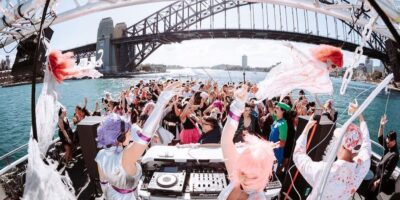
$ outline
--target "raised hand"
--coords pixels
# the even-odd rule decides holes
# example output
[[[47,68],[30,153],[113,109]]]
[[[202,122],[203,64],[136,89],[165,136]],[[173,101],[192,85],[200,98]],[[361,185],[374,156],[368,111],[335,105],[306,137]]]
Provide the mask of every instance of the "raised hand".
[[[248,93],[248,86],[244,84],[244,85],[241,86],[241,88],[237,89],[234,94],[235,100],[237,100],[243,103],[245,103],[247,101]]]
[[[242,113],[243,113],[245,108],[245,104],[248,98],[248,86],[246,85],[242,85],[239,89],[235,91],[234,95],[235,99],[232,103],[230,107],[230,110],[235,116],[240,117]]]
[[[356,103],[349,103],[348,112],[349,115],[352,115],[358,108],[358,103],[356,99],[355,102]]]
[[[158,100],[163,102],[168,103],[170,99],[174,96],[175,96],[180,93],[182,89],[181,84],[180,82],[175,82],[166,86],[164,90],[161,93],[158,99]]]
[[[307,129],[310,129],[318,122],[314,120],[314,115],[313,113],[310,117],[310,118],[306,126]]]
[[[386,114],[385,114],[381,117],[380,121],[380,125],[382,126],[386,126],[385,125],[388,121]]]

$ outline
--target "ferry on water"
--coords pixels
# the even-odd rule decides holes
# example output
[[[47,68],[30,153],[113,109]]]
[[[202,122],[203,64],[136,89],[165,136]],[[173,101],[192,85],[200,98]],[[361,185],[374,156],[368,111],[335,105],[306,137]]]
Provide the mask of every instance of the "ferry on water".
[[[83,0],[67,1],[45,0],[1,0],[0,45],[8,55],[6,48],[15,45],[15,62],[10,61],[12,56],[1,62],[0,84],[16,87],[0,88],[0,112],[1,127],[0,156],[0,199],[161,199],[217,199],[221,200],[304,199],[374,199],[391,200],[400,199],[400,170],[397,134],[399,117],[400,47],[399,27],[400,19],[400,2],[393,0],[180,0]],[[267,67],[249,67],[251,53],[241,56],[241,65],[218,64],[212,67],[189,67],[143,64],[159,47],[189,40],[197,41],[201,39],[242,40],[249,46],[265,39],[274,40],[273,47],[265,47]],[[56,50],[51,42],[53,35],[57,38],[57,30],[72,31],[58,28],[71,20],[91,18],[94,13],[109,11],[116,13],[134,8],[138,11],[145,8],[151,14],[129,26],[125,23],[114,24],[112,16],[94,15],[102,18],[98,27],[96,42],[66,49]],[[17,119],[11,119],[17,108],[30,110],[21,103],[30,89],[31,124],[27,125],[29,113],[21,112]],[[27,140],[13,147],[13,128],[25,127],[30,133],[23,133]],[[254,55],[264,57],[256,48]],[[76,103],[79,97],[84,104]],[[140,15],[134,12],[126,15]],[[361,63],[366,55],[365,64]]]

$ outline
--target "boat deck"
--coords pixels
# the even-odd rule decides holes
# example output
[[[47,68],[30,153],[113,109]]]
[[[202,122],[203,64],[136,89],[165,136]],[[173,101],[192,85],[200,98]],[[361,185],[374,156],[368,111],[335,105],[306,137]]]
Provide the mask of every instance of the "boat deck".
[[[97,194],[95,184],[90,179],[86,169],[81,149],[79,146],[77,149],[75,149],[73,154],[74,160],[70,167],[66,167],[64,164],[60,164],[59,169],[58,167],[59,172],[63,174],[67,173],[71,180],[73,184],[75,190],[75,194],[78,200],[100,199],[102,198],[95,198]],[[9,173],[0,176],[0,185],[4,187],[0,187],[0,199],[19,199],[22,195],[23,189],[22,185],[26,168],[26,162],[16,166],[12,171],[11,169]],[[49,157],[55,160],[61,160],[63,153],[61,153],[61,143],[57,142],[54,146],[49,152]],[[377,200],[393,200],[394,198],[382,192],[378,196]],[[366,199],[357,193],[350,199],[355,200],[363,200]],[[14,193],[11,196],[10,193]]]

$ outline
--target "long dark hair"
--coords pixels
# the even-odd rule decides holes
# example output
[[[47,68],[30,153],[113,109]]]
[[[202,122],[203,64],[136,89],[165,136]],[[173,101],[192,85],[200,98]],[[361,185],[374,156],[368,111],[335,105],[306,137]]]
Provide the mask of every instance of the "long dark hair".
[[[63,107],[60,107],[58,113],[59,118],[64,110]]]
[[[207,122],[211,124],[212,124],[214,130],[216,130],[221,131],[221,127],[219,125],[218,119],[216,119],[216,118],[209,116],[202,118]]]
[[[194,105],[200,105],[202,99],[201,95],[201,91],[199,91],[195,93],[194,96]]]

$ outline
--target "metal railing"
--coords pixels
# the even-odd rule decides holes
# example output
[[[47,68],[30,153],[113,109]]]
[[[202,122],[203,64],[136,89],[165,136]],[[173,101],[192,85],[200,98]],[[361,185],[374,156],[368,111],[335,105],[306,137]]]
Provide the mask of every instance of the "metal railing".
[[[0,170],[0,175],[4,174],[4,173],[13,168],[19,164],[25,161],[28,157],[27,152],[24,156],[20,157],[16,156],[18,155],[15,155],[23,150],[27,150],[28,146],[28,143],[25,144],[5,154],[0,157],[0,166],[2,167]],[[51,145],[53,145],[60,140],[57,138],[52,141]],[[14,156],[15,160],[11,160]],[[4,164],[3,166],[3,162],[5,162]]]
[[[19,152],[24,149],[27,149],[28,145],[28,143],[25,144],[7,153],[0,157],[0,162],[6,161],[6,164],[9,165],[10,163],[10,158],[16,154],[18,152]]]

